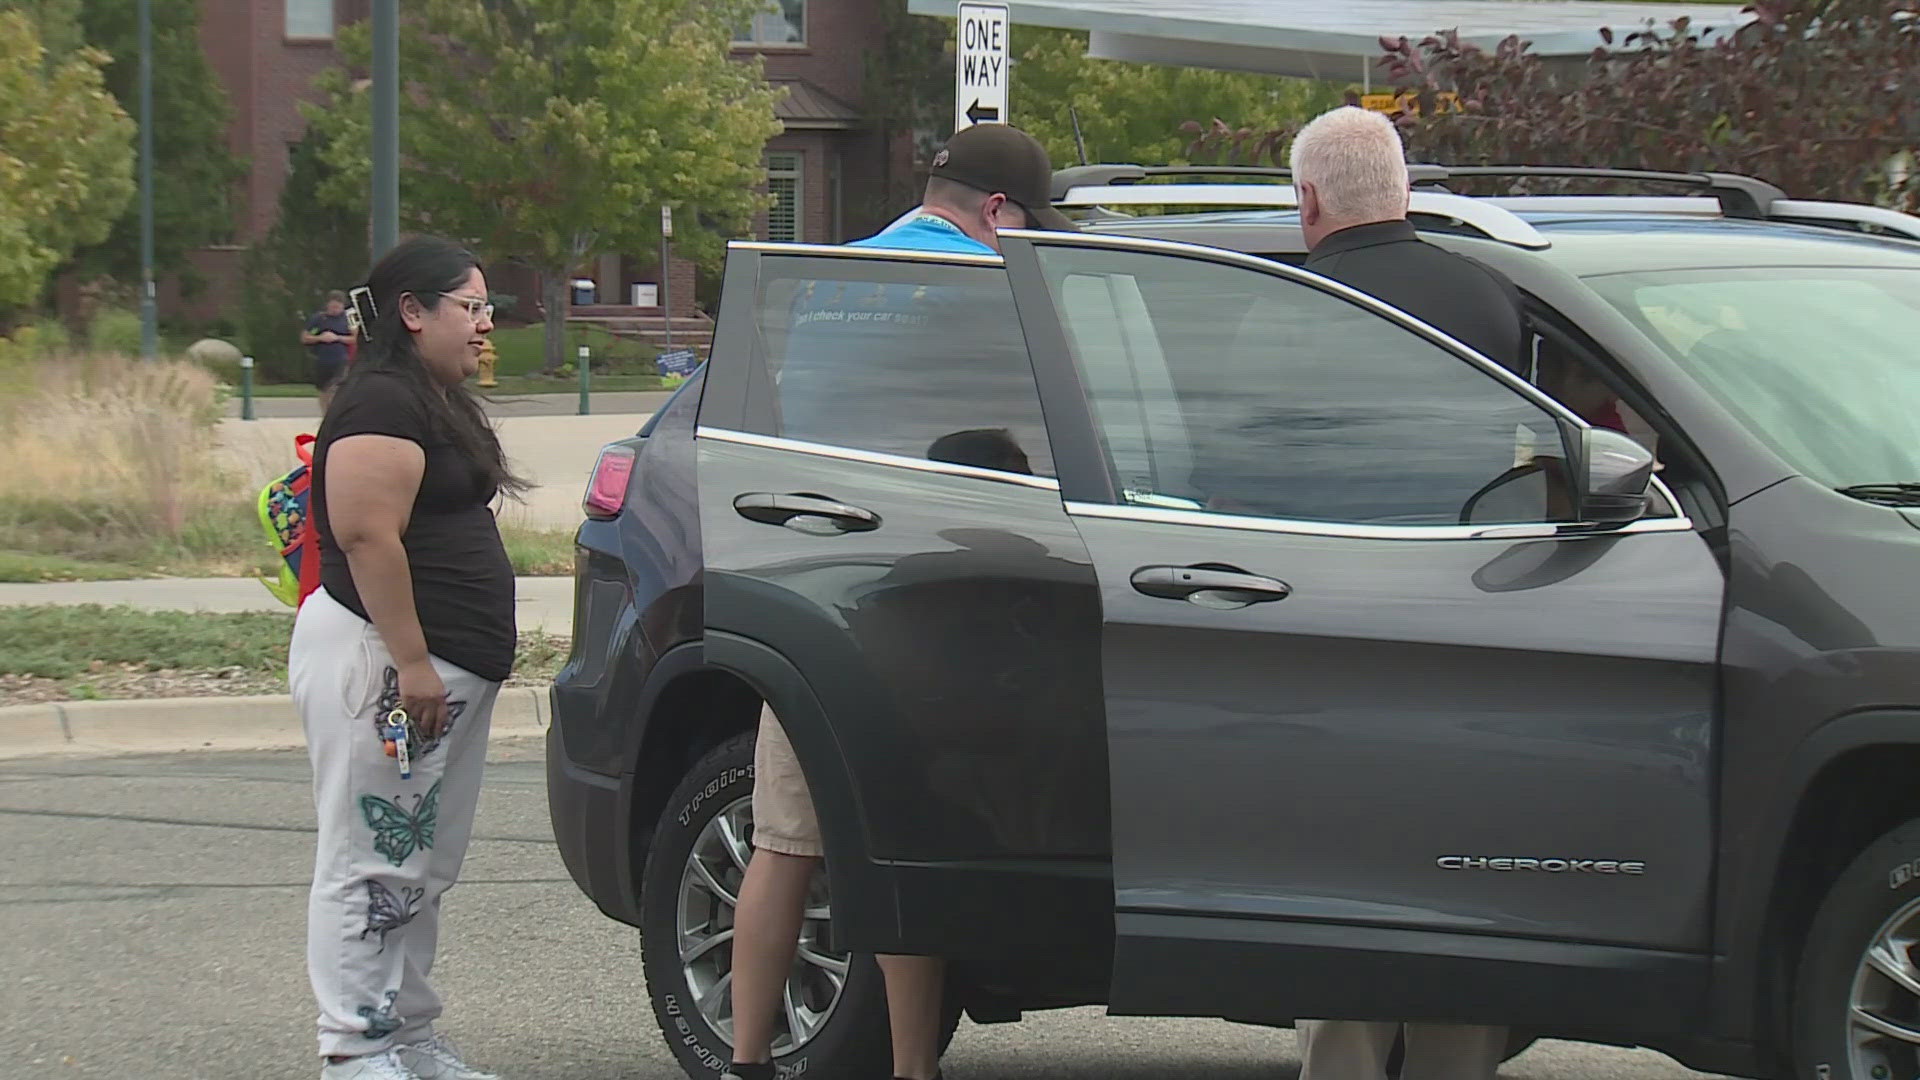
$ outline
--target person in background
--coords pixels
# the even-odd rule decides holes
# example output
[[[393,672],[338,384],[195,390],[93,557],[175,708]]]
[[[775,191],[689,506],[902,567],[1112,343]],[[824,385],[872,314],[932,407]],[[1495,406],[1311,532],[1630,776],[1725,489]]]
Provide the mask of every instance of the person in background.
[[[300,337],[301,344],[309,349],[312,361],[313,379],[322,416],[328,410],[338,383],[345,375],[352,352],[352,330],[346,312],[346,294],[337,290],[329,293],[324,308],[310,317]]]
[[[807,886],[824,851],[807,784],[785,731],[770,708],[762,708],[756,741],[753,852],[740,892],[733,945],[733,1061],[721,1080],[773,1080],[777,1073],[770,1056],[775,1026],[803,920]],[[1050,205],[1051,167],[1046,150],[1028,134],[1005,124],[981,124],[957,132],[934,159],[921,207],[879,233],[850,246],[989,255],[999,253],[999,229],[1073,229],[1071,222]],[[885,978],[896,1080],[937,1080],[945,960],[934,956],[878,956]],[[790,438],[827,440],[852,404],[834,377],[834,361],[846,348],[843,334],[790,343],[782,378],[783,433]],[[923,289],[884,289],[878,307],[909,317],[929,301]],[[993,431],[955,433],[936,446],[943,455],[981,451],[981,444],[996,442]],[[839,290],[822,290],[823,296],[805,297],[795,305],[796,326],[830,309]],[[1006,444],[992,449],[1004,459]]]
[[[435,1026],[443,1005],[429,979],[437,949],[443,895],[457,880],[472,830],[485,762],[491,711],[515,655],[514,575],[491,508],[497,494],[527,487],[509,469],[494,430],[466,386],[492,323],[484,277],[474,255],[445,240],[415,237],[393,248],[352,295],[367,346],[319,426],[312,464],[311,513],[319,544],[321,583],[299,609],[288,652],[289,683],[308,743],[318,829],[308,912],[307,968],[317,1003],[322,1080],[497,1080],[465,1063]]]
[[[1296,138],[1291,149],[1292,178],[1299,193],[1302,228],[1310,253],[1304,268],[1367,293],[1428,323],[1516,373],[1525,371],[1527,331],[1518,290],[1506,276],[1478,262],[1421,240],[1407,219],[1411,187],[1402,144],[1390,119],[1370,111],[1344,105],[1313,120]],[[1302,1046],[1302,1080],[1385,1080],[1385,1067],[1397,1038],[1405,1036],[1405,1057],[1400,1080],[1491,1080],[1504,1057],[1508,1031],[1504,1027],[1336,1020],[1301,1020],[1296,1026]]]

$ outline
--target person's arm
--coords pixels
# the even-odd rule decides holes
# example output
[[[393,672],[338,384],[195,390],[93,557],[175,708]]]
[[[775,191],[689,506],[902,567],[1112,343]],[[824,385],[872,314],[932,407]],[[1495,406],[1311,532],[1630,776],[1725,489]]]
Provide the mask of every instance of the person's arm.
[[[343,437],[328,447],[325,460],[326,507],[333,540],[346,556],[355,588],[370,619],[386,645],[398,673],[401,704],[425,738],[438,737],[446,717],[444,685],[431,662],[414,602],[408,558],[402,540],[424,472],[425,456],[419,444],[398,437],[367,434]]]
[[[315,327],[319,325],[317,320],[310,320],[303,330],[300,336],[301,344],[309,346],[329,342],[336,337],[329,332],[323,334],[317,334],[313,332]]]

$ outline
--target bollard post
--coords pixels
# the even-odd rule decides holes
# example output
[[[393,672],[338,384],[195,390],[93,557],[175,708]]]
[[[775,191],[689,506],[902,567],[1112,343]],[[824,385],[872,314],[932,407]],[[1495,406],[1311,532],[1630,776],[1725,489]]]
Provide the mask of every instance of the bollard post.
[[[577,359],[579,378],[579,395],[578,414],[585,416],[590,414],[590,350],[588,346],[583,345],[578,348]]]
[[[250,421],[255,419],[253,395],[253,380],[254,358],[248,354],[241,358],[242,406],[241,419]]]

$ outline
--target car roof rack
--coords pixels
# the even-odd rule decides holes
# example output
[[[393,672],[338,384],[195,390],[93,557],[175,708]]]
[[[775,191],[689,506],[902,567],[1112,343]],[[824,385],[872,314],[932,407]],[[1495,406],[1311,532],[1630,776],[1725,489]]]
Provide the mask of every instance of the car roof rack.
[[[1056,193],[1055,206],[1064,209],[1163,205],[1287,209],[1298,209],[1299,201],[1293,186],[1278,184],[1152,184],[1124,183],[1109,185],[1070,185]],[[1484,201],[1445,192],[1414,191],[1409,209],[1412,214],[1452,220],[1487,238],[1521,247],[1542,249],[1551,245],[1537,229],[1510,211]]]
[[[1718,201],[1725,217],[1762,220],[1768,217],[1771,204],[1786,198],[1786,192],[1767,181],[1738,174],[1711,172],[1676,172],[1655,170],[1523,165],[1490,165],[1486,166],[1421,166],[1413,178],[1414,184],[1429,183],[1445,184],[1450,179],[1524,178],[1614,180],[1675,184],[1695,188]]]
[[[1493,238],[1532,247],[1548,246],[1532,226],[1515,217],[1520,229],[1494,215],[1475,215],[1450,203],[1432,203],[1422,196],[1465,199],[1508,212],[1531,209],[1594,213],[1713,214],[1732,219],[1767,220],[1920,241],[1920,217],[1866,204],[1789,199],[1783,190],[1768,181],[1740,174],[1589,167],[1516,165],[1445,166],[1428,163],[1408,164],[1416,204],[1427,203],[1424,212],[1448,217]],[[1157,204],[1298,207],[1291,189],[1282,183],[1249,183],[1256,180],[1288,182],[1293,173],[1286,167],[1252,166],[1094,164],[1060,169],[1053,176],[1053,198],[1062,206],[1099,207]],[[1512,194],[1472,198],[1444,191],[1449,179],[1586,179],[1671,184],[1694,189],[1696,193],[1683,196],[1541,195]],[[1225,177],[1239,182],[1224,184],[1141,184],[1147,179]]]

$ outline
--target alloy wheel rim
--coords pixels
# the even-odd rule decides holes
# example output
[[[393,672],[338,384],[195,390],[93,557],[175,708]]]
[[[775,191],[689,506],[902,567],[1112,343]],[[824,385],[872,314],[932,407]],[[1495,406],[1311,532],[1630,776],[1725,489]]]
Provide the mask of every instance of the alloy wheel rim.
[[[729,1049],[733,1046],[732,981],[732,944],[740,888],[751,853],[752,815],[751,796],[743,796],[724,807],[706,823],[689,853],[679,890],[676,916],[678,953],[685,987],[702,1017]],[[830,1020],[844,994],[851,957],[822,948],[831,912],[824,872],[816,868],[809,890],[799,944],[783,994],[772,1047],[775,1057],[789,1055],[810,1043]]]
[[[1920,1074],[1920,900],[1912,901],[1886,920],[1872,938],[1861,959],[1850,994],[1848,1020],[1850,1063],[1854,1080],[1907,1080]]]

